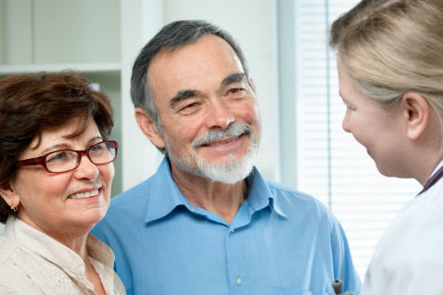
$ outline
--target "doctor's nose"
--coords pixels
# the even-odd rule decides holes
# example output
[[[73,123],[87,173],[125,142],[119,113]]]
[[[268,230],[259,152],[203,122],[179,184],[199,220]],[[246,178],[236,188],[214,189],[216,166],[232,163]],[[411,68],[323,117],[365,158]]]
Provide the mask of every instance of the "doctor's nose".
[[[343,130],[349,133],[351,133],[351,129],[349,119],[347,112],[346,113],[342,121],[342,126]]]
[[[351,133],[348,122],[344,119],[342,122],[342,126],[343,130],[349,133]]]

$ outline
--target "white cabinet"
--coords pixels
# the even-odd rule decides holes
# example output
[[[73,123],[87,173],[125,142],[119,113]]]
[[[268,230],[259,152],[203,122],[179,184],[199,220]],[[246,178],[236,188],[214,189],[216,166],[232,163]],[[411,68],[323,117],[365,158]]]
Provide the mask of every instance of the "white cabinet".
[[[116,172],[113,187],[113,196],[139,182],[154,172],[161,156],[141,133],[135,123],[133,107],[129,97],[130,79],[132,64],[141,47],[162,24],[161,13],[162,6],[159,0],[0,0],[0,78],[17,73],[46,71],[53,72],[70,69],[79,71],[81,75],[95,83],[99,83],[101,88],[110,98],[113,104],[115,113],[115,126],[111,137],[119,141],[121,148],[119,157],[115,164]]]
[[[7,64],[44,64],[85,63],[97,64],[106,63],[120,63],[120,0],[114,0],[2,0],[3,38],[4,49],[2,63]]]

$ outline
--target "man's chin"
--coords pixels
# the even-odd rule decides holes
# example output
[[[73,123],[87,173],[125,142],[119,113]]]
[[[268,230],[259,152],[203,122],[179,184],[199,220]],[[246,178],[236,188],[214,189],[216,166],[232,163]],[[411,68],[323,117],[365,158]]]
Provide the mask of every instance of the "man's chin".
[[[184,161],[183,159],[172,153],[168,152],[170,158],[180,170],[202,177],[211,181],[232,184],[236,183],[245,179],[252,171],[258,152],[258,145],[253,145],[251,149],[246,154],[239,157],[231,154],[215,159],[208,159],[197,153],[193,160]]]
[[[239,160],[229,161],[229,163],[217,164],[206,164],[199,163],[198,168],[200,175],[212,181],[226,183],[231,184],[236,183],[243,180],[249,175],[253,168],[253,162],[251,158]]]
[[[237,171],[226,173],[214,173],[212,170],[211,173],[202,173],[202,176],[210,180],[215,182],[219,182],[227,184],[234,184],[243,180],[251,173],[252,169],[252,166],[250,170],[244,171]]]

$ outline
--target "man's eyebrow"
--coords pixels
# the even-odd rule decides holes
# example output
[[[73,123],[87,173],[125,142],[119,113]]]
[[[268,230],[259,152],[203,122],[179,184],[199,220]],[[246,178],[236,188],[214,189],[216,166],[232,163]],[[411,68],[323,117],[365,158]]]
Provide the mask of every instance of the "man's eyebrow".
[[[245,79],[245,76],[247,76],[243,73],[235,73],[228,76],[222,81],[222,85],[225,86],[230,84],[233,83],[243,81],[241,80]]]
[[[169,103],[171,108],[173,108],[179,103],[182,101],[187,99],[198,95],[202,93],[201,92],[197,90],[191,90],[187,89],[189,90],[182,90],[177,93],[170,101]]]
[[[179,103],[189,98],[200,95],[201,93],[200,91],[196,90],[188,89],[187,89],[179,91],[170,101],[169,104],[171,108],[173,108]],[[235,73],[228,76],[224,79],[223,78],[222,85],[224,86],[241,81],[247,76],[243,73]]]

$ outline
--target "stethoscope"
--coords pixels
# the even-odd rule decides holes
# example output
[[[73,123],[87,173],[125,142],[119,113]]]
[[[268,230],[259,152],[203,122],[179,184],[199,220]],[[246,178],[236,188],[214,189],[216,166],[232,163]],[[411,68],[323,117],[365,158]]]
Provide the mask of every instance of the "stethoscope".
[[[332,286],[336,295],[355,295],[352,292],[348,291],[342,294],[343,284],[343,283],[340,279],[336,279],[332,282]]]
[[[426,183],[422,190],[418,195],[422,194],[423,193],[433,186],[439,179],[443,177],[443,166],[441,167],[440,167],[438,171],[432,175]]]

